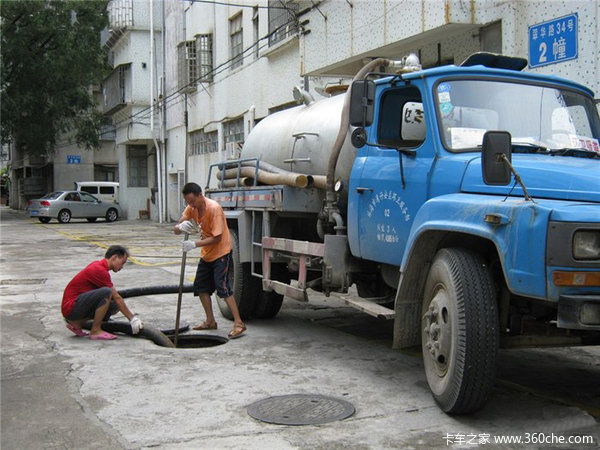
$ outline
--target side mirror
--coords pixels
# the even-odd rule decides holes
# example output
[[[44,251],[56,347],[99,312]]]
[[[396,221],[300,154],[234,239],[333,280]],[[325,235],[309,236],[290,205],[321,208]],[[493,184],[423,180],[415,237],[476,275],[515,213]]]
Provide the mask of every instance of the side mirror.
[[[509,162],[511,162],[512,146],[510,133],[506,131],[488,131],[483,135],[482,152],[482,173],[484,182],[489,185],[508,185],[511,181],[511,171],[509,165],[505,162],[503,154]]]
[[[374,113],[375,87],[375,83],[371,80],[359,80],[352,83],[350,95],[351,95],[350,103],[349,120],[351,126],[367,126],[372,125]]]

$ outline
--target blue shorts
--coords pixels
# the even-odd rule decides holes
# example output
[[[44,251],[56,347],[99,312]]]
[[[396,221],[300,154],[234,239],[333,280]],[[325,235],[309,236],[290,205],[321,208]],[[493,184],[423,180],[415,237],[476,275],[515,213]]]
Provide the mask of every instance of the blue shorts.
[[[70,313],[66,319],[69,320],[74,320],[93,319],[98,308],[104,305],[111,294],[112,290],[108,287],[102,287],[97,289],[83,293],[78,296]],[[105,321],[109,320],[110,316],[118,312],[118,307],[114,301],[111,301],[111,304],[103,320]]]
[[[220,257],[213,261],[209,262],[200,259],[197,270],[194,282],[194,295],[198,295],[202,293],[212,294],[216,290],[218,296],[222,298],[227,298],[233,294],[229,281],[229,266],[232,254],[231,252],[226,255]]]

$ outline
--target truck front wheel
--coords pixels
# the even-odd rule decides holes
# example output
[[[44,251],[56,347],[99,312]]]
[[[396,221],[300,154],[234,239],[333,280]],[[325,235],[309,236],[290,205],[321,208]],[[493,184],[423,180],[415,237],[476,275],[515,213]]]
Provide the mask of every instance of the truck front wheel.
[[[240,262],[239,242],[237,231],[230,230],[232,253],[229,266],[229,282],[239,310],[242,321],[251,317],[256,305],[256,292],[252,280],[250,263],[244,263]],[[233,320],[233,316],[226,303],[225,300],[215,295],[217,299],[218,306],[223,316],[229,320]]]
[[[427,380],[436,402],[444,412],[456,414],[470,413],[482,408],[491,393],[495,379],[497,352],[499,341],[496,295],[490,271],[480,256],[462,248],[441,249],[437,254],[427,277],[422,305],[421,329],[423,358]]]

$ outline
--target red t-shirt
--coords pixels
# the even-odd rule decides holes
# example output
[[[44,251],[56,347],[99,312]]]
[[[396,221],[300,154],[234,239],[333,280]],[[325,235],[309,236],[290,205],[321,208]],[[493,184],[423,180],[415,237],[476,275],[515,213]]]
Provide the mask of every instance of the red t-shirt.
[[[65,318],[70,314],[76,299],[81,294],[102,287],[114,287],[109,272],[107,258],[104,259],[92,262],[74,277],[65,288],[62,301],[62,313]]]

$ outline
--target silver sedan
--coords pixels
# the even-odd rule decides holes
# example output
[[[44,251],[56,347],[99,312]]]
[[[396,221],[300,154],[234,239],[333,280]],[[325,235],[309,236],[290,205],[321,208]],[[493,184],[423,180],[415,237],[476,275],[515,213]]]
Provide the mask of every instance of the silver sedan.
[[[105,218],[107,222],[113,222],[117,220],[120,214],[119,206],[115,203],[109,202],[103,202],[92,195],[85,192],[75,191],[57,191],[45,195],[42,198],[30,200],[28,204],[29,217],[36,218],[43,223],[48,223],[52,218],[56,218],[60,223],[66,223],[70,222],[71,218],[84,218],[93,223],[98,217]]]

